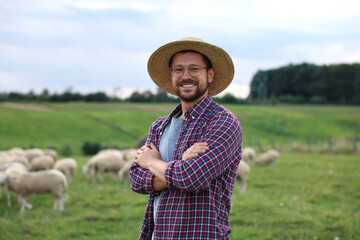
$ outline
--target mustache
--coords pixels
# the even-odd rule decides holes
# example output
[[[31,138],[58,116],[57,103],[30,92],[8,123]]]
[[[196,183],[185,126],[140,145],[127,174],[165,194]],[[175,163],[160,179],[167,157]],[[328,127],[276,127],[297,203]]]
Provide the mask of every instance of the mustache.
[[[178,85],[180,85],[195,84],[196,84],[196,81],[194,81],[190,79],[185,79],[180,81],[179,80]]]

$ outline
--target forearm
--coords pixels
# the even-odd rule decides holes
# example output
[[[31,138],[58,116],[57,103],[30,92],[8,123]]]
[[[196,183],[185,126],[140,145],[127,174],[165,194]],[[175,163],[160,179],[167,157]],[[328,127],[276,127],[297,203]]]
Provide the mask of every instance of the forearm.
[[[155,192],[156,191],[161,191],[167,188],[165,181],[165,171],[168,164],[168,163],[162,160],[158,159],[153,159],[152,162],[149,167],[150,172],[154,175],[155,175],[152,186]]]
[[[157,177],[155,176],[153,179],[152,186],[154,191],[158,192],[163,190],[167,188],[166,184]]]
[[[150,172],[153,176],[151,184],[152,189],[155,191],[160,191],[168,187],[166,186],[165,181],[165,171],[168,164],[168,163],[162,160],[159,152],[156,147],[153,143],[150,143],[150,148],[144,146],[138,151],[134,161],[136,163],[141,167],[146,170],[150,171]]]

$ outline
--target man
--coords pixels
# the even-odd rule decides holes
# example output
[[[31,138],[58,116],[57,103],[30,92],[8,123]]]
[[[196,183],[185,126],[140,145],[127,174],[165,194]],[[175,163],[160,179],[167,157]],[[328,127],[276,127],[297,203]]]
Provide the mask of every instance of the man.
[[[212,100],[212,96],[221,92],[231,83],[234,73],[234,67],[230,56],[222,49],[197,38],[185,38],[166,44],[155,51],[148,60],[148,72],[153,81],[161,88],[171,94],[176,95],[180,98],[180,103],[169,116],[159,118],[151,125],[146,143],[138,152],[132,165],[129,170],[132,190],[142,194],[150,194],[139,239],[228,239],[231,231],[228,218],[231,205],[231,197],[238,167],[241,158],[242,136],[241,126],[236,116]]]

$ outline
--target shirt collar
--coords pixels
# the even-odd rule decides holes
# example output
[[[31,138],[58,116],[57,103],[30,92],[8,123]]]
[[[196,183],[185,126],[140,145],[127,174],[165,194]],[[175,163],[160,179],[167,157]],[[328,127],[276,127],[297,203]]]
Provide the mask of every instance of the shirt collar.
[[[185,117],[194,119],[200,116],[203,112],[213,101],[212,97],[209,94],[203,98],[198,102],[191,107],[185,114]],[[171,118],[175,116],[180,112],[182,111],[181,104],[179,104],[170,114],[167,118]]]
[[[213,101],[212,97],[209,94],[195,104],[185,113],[185,117],[188,118],[198,118],[204,111],[204,110],[208,108],[208,107]]]

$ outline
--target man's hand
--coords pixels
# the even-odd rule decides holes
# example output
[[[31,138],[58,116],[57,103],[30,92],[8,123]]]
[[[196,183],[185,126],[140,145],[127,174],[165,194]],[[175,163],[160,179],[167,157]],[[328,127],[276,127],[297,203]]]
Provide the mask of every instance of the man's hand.
[[[153,183],[153,187],[155,191],[160,191],[168,187],[166,186],[165,181],[165,171],[168,163],[162,160],[161,157],[160,153],[155,145],[151,142],[150,144],[150,148],[143,146],[137,153],[134,160],[134,163],[136,163],[141,167],[145,169],[150,170],[155,176]]]
[[[206,142],[199,142],[201,143],[196,143],[194,144],[183,153],[182,160],[185,161],[198,157],[199,154],[201,153],[205,153],[209,148]]]
[[[135,157],[134,162],[136,163],[143,168],[149,170],[151,165],[157,160],[161,160],[161,158],[160,153],[155,145],[151,142],[150,145],[151,148],[144,146],[139,149]]]

